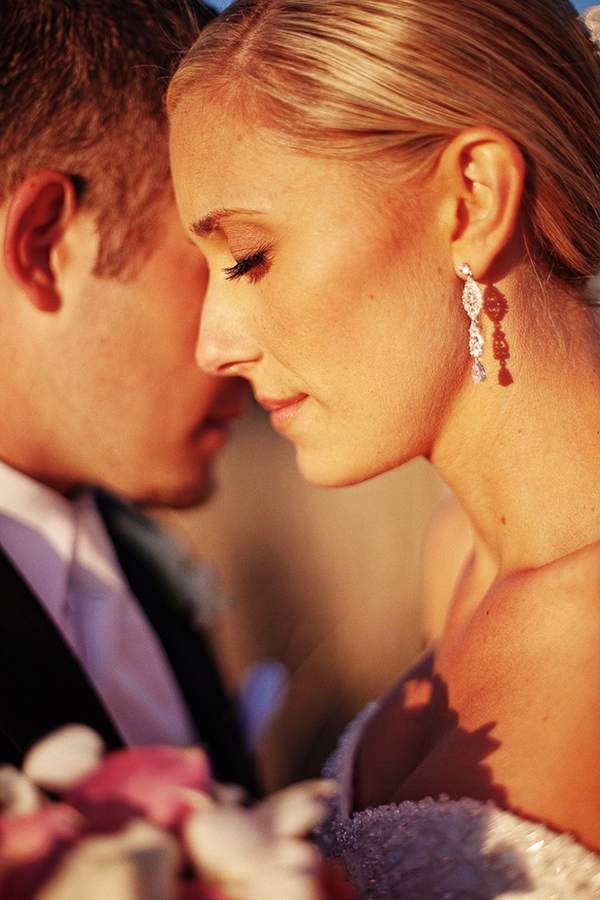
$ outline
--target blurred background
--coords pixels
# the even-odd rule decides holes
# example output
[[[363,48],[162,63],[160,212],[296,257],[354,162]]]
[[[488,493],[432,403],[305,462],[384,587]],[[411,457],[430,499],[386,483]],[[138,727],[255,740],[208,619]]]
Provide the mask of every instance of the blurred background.
[[[237,691],[255,663],[269,658],[283,665],[289,674],[284,702],[270,730],[259,746],[260,765],[267,788],[275,789],[294,780],[317,775],[345,725],[364,704],[385,692],[423,647],[419,558],[424,530],[445,489],[434,470],[421,458],[366,483],[346,488],[319,488],[306,483],[297,471],[294,447],[271,429],[267,413],[253,402],[247,417],[236,425],[235,435],[217,464],[219,488],[210,502],[197,510],[159,513],[159,520],[177,534],[190,554],[214,561],[220,571],[221,586],[229,600],[214,618],[210,628],[231,690]]]

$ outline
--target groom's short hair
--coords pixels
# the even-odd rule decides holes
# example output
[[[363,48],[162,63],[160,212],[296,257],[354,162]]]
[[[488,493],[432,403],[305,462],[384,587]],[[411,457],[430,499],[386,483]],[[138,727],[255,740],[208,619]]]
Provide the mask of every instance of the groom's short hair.
[[[169,78],[182,55],[214,13],[196,0],[0,0],[0,204],[27,176],[42,169],[57,169],[71,177],[82,204],[95,212],[101,243],[95,272],[100,276],[126,276],[132,256],[145,245],[158,207],[162,205],[169,178],[167,128],[164,100]]]

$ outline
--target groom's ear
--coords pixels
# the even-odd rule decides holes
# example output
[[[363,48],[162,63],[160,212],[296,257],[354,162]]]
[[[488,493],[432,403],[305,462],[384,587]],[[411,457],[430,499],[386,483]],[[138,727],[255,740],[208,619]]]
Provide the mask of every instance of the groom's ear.
[[[495,129],[474,128],[465,130],[450,142],[441,155],[437,171],[444,189],[444,224],[450,243],[455,272],[461,263],[468,263],[475,279],[483,282],[497,280],[504,274],[500,270],[502,261],[514,246],[521,246],[521,235],[518,228],[525,173],[525,161],[522,153],[514,141]]]
[[[52,312],[60,309],[61,301],[55,262],[62,238],[77,209],[77,198],[73,181],[63,173],[53,170],[41,170],[27,177],[14,191],[9,201],[5,227],[3,254],[7,273],[26,295],[34,306],[43,311]]]

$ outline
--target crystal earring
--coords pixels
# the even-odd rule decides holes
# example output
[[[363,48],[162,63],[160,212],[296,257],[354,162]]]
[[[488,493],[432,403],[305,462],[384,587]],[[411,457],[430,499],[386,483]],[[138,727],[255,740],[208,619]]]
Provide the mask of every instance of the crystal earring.
[[[481,360],[484,344],[478,321],[479,314],[483,305],[483,295],[481,289],[473,279],[471,270],[465,262],[458,266],[459,272],[466,278],[462,295],[462,304],[470,318],[469,337],[469,351],[474,361],[472,368],[472,379],[474,383],[480,383],[486,379],[486,372]]]

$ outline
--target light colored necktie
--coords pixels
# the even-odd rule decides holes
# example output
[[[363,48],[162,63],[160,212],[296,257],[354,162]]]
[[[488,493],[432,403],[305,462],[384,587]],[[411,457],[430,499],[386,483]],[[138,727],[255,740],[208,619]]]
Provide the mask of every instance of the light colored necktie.
[[[193,727],[161,645],[139,605],[131,595],[116,566],[116,559],[99,515],[90,496],[77,507],[75,548],[68,586],[69,602],[79,655],[83,666],[127,744],[164,743],[187,745],[195,740]]]

